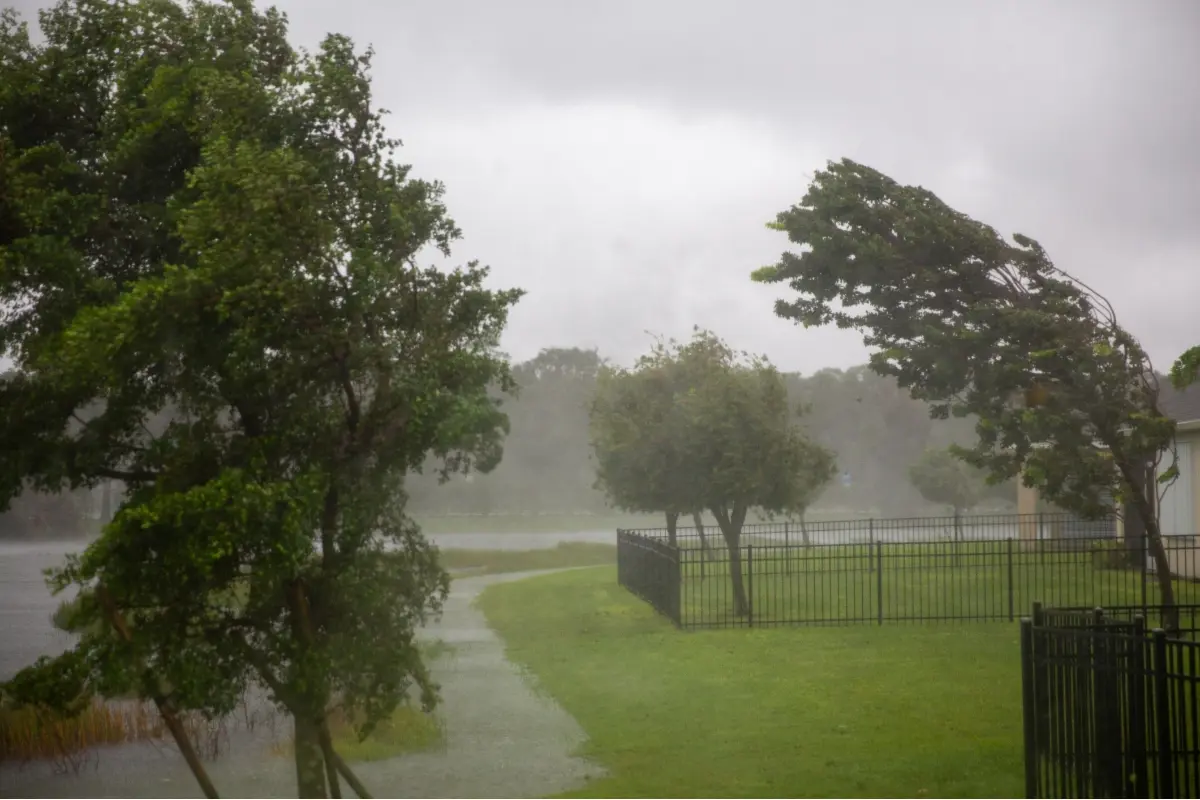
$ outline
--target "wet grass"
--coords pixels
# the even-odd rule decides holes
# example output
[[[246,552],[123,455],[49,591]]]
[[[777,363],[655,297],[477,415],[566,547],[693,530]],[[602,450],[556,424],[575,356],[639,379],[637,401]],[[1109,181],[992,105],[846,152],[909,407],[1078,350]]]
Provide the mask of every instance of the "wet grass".
[[[600,762],[610,773],[576,795],[581,796],[871,797],[1012,797],[1023,792],[1018,627],[1004,622],[681,632],[616,584],[615,570],[602,568],[551,575],[488,588],[479,600],[482,610],[507,643],[509,657],[532,670],[541,685],[577,719],[590,737],[584,754]]]
[[[441,563],[447,570],[470,571],[475,574],[486,574],[613,564],[616,560],[616,547],[607,543],[563,542],[554,547],[523,550],[449,549],[439,551]]]
[[[757,544],[743,548],[742,574],[756,625],[895,621],[953,619],[1010,620],[1028,614],[1035,600],[1050,606],[1133,606],[1160,603],[1159,587],[1153,575],[1143,576],[1140,570],[1110,567],[1109,553],[1093,550],[1076,551],[1028,550],[1008,540],[986,542],[815,546],[807,548]],[[681,616],[686,626],[733,626],[747,623],[735,613],[728,555],[719,542],[710,559],[700,549],[688,548],[682,552]],[[1200,603],[1200,582],[1174,580],[1177,603]]]
[[[663,525],[662,515],[649,516],[600,514],[496,514],[425,516],[417,519],[424,534],[511,533],[538,533],[555,534],[659,526]]]

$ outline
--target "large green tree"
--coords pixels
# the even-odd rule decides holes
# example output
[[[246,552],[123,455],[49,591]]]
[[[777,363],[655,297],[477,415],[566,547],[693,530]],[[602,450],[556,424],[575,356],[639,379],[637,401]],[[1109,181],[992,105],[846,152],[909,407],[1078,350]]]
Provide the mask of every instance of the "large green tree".
[[[776,314],[808,326],[830,324],[861,331],[872,352],[870,365],[878,373],[893,376],[916,398],[930,402],[935,416],[974,416],[978,441],[958,454],[999,481],[1018,476],[1060,506],[1092,517],[1117,512],[1126,502],[1144,525],[1151,551],[1160,565],[1168,564],[1157,521],[1155,484],[1146,478],[1165,452],[1170,453],[1175,424],[1158,410],[1158,382],[1144,349],[1117,321],[1108,302],[1054,266],[1042,246],[1021,234],[1008,241],[993,229],[951,208],[925,188],[902,185],[866,166],[844,159],[817,173],[801,203],[781,213],[771,225],[803,250],[784,253],[777,264],[755,271],[754,280],[788,284],[800,297],[776,301]],[[1170,570],[1156,570],[1165,603],[1174,605]]]
[[[427,705],[436,694],[414,642],[415,628],[439,608],[449,582],[432,549],[405,515],[402,478],[433,452],[446,472],[497,463],[506,420],[490,390],[512,386],[507,364],[495,347],[516,292],[485,289],[486,270],[473,264],[447,272],[418,264],[425,248],[447,250],[459,232],[442,204],[439,184],[416,180],[396,161],[370,94],[370,57],[333,35],[310,55],[289,46],[284,17],[249,3],[65,0],[40,16],[44,42],[35,45],[11,11],[0,19],[0,347],[17,364],[16,375],[0,388],[0,422],[7,449],[1,492],[11,499],[26,479],[48,492],[121,480],[128,493],[100,539],[51,579],[58,590],[75,583],[83,591],[73,626],[84,632],[76,648],[21,675],[17,687],[54,687],[58,702],[75,709],[81,696],[138,693],[155,701],[169,721],[180,708],[225,714],[248,684],[260,684],[294,719],[299,795],[339,794],[339,774],[365,791],[332,748],[326,717],[338,705],[367,731],[418,686]],[[194,763],[206,793],[216,792]]]

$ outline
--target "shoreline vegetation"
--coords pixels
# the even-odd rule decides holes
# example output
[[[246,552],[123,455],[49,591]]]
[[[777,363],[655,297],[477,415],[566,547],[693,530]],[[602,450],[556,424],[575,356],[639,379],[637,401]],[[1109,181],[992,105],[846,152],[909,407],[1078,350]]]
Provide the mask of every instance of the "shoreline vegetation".
[[[0,697],[0,768],[22,768],[36,762],[49,763],[57,774],[78,774],[87,767],[98,766],[105,747],[146,742],[166,742],[171,736],[152,701],[134,699],[96,698],[76,716],[65,716],[30,707],[18,708],[5,707]],[[369,736],[360,740],[352,722],[336,710],[330,715],[331,730],[337,749],[349,763],[378,761],[438,747],[445,741],[442,720],[436,713],[426,713],[411,699],[399,705],[388,719],[383,720]],[[212,721],[193,711],[180,715],[185,730],[203,761],[216,761],[230,751],[232,734],[266,732],[271,756],[292,757],[291,727],[286,715],[267,701],[242,697],[232,713]],[[429,640],[420,645],[426,664],[454,655],[454,646],[440,640]]]

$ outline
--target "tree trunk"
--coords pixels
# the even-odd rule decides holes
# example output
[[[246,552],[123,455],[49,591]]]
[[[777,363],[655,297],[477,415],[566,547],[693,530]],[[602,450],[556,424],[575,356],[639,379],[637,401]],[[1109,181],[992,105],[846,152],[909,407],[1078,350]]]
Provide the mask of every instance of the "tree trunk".
[[[1132,467],[1119,454],[1114,452],[1114,458],[1130,491],[1129,495],[1135,511],[1142,522],[1148,548],[1155,561],[1155,577],[1159,587],[1164,629],[1170,632],[1178,632],[1180,624],[1169,560],[1162,538],[1155,507],[1147,495],[1157,498],[1153,470],[1149,468],[1145,481],[1137,480]]]
[[[677,527],[679,512],[669,512],[665,512],[668,537],[668,542],[671,547],[677,547]]]
[[[320,722],[318,726],[319,738],[329,792],[329,797],[335,800],[340,800],[342,797],[331,733],[328,724],[327,714]]]
[[[702,552],[707,559],[711,560],[713,557],[713,550],[707,539],[705,527],[702,521],[701,512],[693,512],[692,516],[694,524],[699,536]]]
[[[726,543],[729,554],[730,566],[730,574],[734,598],[734,608],[736,616],[747,616],[749,609],[742,570],[740,546],[740,535],[746,514],[746,508],[735,504],[731,512],[723,508],[714,508],[713,511]]]
[[[294,755],[297,779],[297,798],[327,798],[325,764],[320,741],[319,726],[306,714],[294,714]]]
[[[193,746],[169,698],[161,690],[153,693],[152,699],[186,763],[207,798],[219,798],[218,793]],[[132,634],[121,611],[103,583],[96,586],[95,595],[100,604],[109,623],[123,641],[128,643],[132,641]]]

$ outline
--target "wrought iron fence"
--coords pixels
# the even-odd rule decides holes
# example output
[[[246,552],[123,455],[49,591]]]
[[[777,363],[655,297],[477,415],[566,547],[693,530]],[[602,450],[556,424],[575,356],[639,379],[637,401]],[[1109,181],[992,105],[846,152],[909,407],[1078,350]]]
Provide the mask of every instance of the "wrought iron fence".
[[[657,539],[631,531],[619,530],[617,536],[617,568],[619,584],[644,600],[675,623],[680,625],[680,564],[678,548]]]
[[[1169,611],[1159,606],[1148,609],[1155,618],[1179,616],[1179,634],[1147,629],[1146,617],[1129,609],[1042,608],[1038,603],[1031,619],[1021,620],[1021,643],[1026,789],[1029,798],[1103,797],[1180,798],[1200,796],[1200,644],[1181,637],[1196,633],[1200,605],[1186,604]]]
[[[680,528],[672,538],[665,529],[621,531],[618,535],[620,581],[682,627],[689,628],[974,620],[1015,620],[1018,612],[1037,599],[1059,606],[1099,605],[1146,610],[1160,602],[1160,585],[1140,542],[1118,540],[1114,520],[1091,522],[1064,515],[1001,515],[814,523],[804,529],[785,523],[746,526],[734,548],[717,529]],[[1176,602],[1200,601],[1200,569],[1200,546],[1194,537],[1177,537],[1169,552]]]

